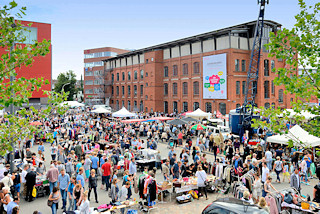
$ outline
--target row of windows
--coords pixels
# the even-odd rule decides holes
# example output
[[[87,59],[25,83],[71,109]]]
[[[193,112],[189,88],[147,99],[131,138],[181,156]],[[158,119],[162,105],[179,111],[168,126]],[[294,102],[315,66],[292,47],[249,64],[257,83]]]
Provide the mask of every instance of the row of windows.
[[[192,103],[192,109],[189,109],[189,103],[187,102],[183,102],[181,112],[186,112],[190,110],[196,110],[200,107],[199,102],[196,102]],[[226,113],[226,103],[219,103],[219,110],[224,116]],[[212,112],[212,103],[210,102],[206,102],[205,105],[205,111],[208,112]],[[178,102],[176,101],[174,101],[172,102],[173,112],[180,112],[178,108]],[[168,111],[169,107],[169,103],[168,101],[164,101],[164,112],[167,113],[172,113]]]
[[[100,52],[94,53],[84,54],[84,58],[86,59],[91,58],[106,57],[113,57],[117,56],[117,53],[115,52],[108,51],[106,52]]]
[[[266,59],[264,61],[264,76],[269,76],[270,74],[270,70],[269,61],[270,60]],[[241,69],[242,72],[246,72],[246,60],[241,60]],[[236,59],[235,62],[235,71],[240,71],[240,60],[238,59]],[[271,72],[275,67],[275,61],[273,60],[271,60]]]
[[[196,81],[194,82],[193,83],[193,94],[195,95],[199,95],[199,83],[200,82]],[[188,84],[187,82],[183,82],[182,85],[182,94],[184,95],[188,95]],[[172,86],[172,93],[173,95],[177,95],[178,93],[178,85],[177,83],[173,83]],[[165,83],[164,86],[164,95],[168,95],[169,90],[169,86],[168,83]]]
[[[95,88],[91,89],[87,89],[85,90],[85,94],[96,94],[103,93],[103,89],[101,88]]]
[[[133,87],[133,95],[135,96],[137,95],[137,91],[138,87],[139,86],[135,85]],[[129,86],[131,85],[127,86],[127,93],[129,97],[131,94],[131,86]],[[123,97],[125,94],[125,86],[121,86],[121,93]],[[118,97],[120,93],[120,89],[119,91],[120,87],[118,86],[116,86],[116,94]],[[140,86],[140,94],[142,97],[143,93],[143,87],[145,86],[141,85]],[[114,87],[112,87],[112,96],[114,93]]]
[[[133,79],[136,80],[138,79],[138,72],[136,69],[133,74]],[[140,79],[142,80],[144,77],[144,70],[140,70]],[[132,72],[128,71],[127,76],[127,80],[130,81],[131,79],[131,73]],[[120,75],[118,72],[116,75],[116,81],[120,81]],[[125,81],[125,72],[122,72],[122,81]],[[112,81],[114,81],[114,74],[112,74]],[[146,75],[147,77],[147,72]]]
[[[103,80],[102,79],[99,79],[95,80],[87,80],[85,81],[85,85],[99,85],[103,84]]]
[[[193,73],[195,74],[199,74],[200,72],[199,62],[194,62],[193,65]],[[186,63],[185,62],[182,66],[182,75],[188,75],[189,71],[188,70],[188,64]],[[172,76],[178,76],[178,65],[173,65],[172,68]],[[169,70],[168,66],[165,66],[164,69],[164,77],[169,77]]]
[[[85,71],[85,76],[100,76],[104,73],[103,72],[102,70],[97,70],[95,71]]]
[[[97,61],[99,62],[94,62],[84,63],[84,67],[87,68],[92,67],[103,66],[103,62],[101,61]]]
[[[138,107],[138,101],[134,101],[133,104],[133,106],[131,106],[131,101],[128,100],[127,102],[127,106],[125,106],[125,102],[123,99],[121,102],[121,106],[124,107],[125,107],[130,111],[138,111],[143,112],[144,108],[143,107],[143,101],[140,101],[139,108]],[[116,109],[119,109],[120,107],[119,100],[116,100]],[[147,112],[147,109],[146,110]]]

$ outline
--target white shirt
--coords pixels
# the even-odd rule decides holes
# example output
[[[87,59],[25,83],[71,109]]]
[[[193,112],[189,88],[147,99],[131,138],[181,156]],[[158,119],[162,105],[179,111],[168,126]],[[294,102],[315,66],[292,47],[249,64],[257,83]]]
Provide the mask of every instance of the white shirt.
[[[200,187],[205,187],[205,184],[204,183],[207,177],[207,175],[204,170],[200,171],[197,171],[195,175],[197,178],[197,186]]]
[[[268,160],[268,161],[272,160],[272,153],[269,151],[268,150],[265,154],[266,160]]]
[[[27,174],[27,171],[25,170],[23,170],[20,175],[21,177],[21,181],[22,183],[26,183],[26,179],[25,178]]]
[[[269,175],[269,171],[268,167],[262,167],[262,180],[261,178],[262,182],[266,182],[267,176],[268,173]]]

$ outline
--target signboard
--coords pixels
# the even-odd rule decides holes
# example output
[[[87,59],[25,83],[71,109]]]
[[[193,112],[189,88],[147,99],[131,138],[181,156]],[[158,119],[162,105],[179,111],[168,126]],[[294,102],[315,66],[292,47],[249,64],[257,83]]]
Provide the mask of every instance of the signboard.
[[[219,55],[215,55],[207,56],[203,57],[203,99],[227,99],[227,79],[226,58],[227,54],[217,54]]]

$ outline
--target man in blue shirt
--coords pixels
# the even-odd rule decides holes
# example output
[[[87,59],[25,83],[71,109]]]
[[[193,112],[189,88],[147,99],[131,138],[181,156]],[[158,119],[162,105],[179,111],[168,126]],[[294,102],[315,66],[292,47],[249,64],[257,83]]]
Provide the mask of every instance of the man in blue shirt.
[[[67,189],[69,185],[70,181],[70,179],[69,175],[65,173],[65,169],[61,169],[61,173],[58,177],[58,186],[60,189],[60,191],[62,199],[63,204],[62,209],[65,210],[66,210],[67,194]]]
[[[85,188],[85,187],[84,184],[85,186],[85,181],[83,175],[82,175],[84,171],[84,169],[85,168],[81,167],[80,166],[79,173],[76,178],[76,183],[81,184],[82,188],[86,189]]]
[[[71,179],[70,183],[68,187],[68,192],[69,204],[68,211],[72,211],[74,209],[74,205],[73,190],[74,189],[76,182],[76,177],[71,177]]]
[[[95,170],[97,176],[98,171],[97,173],[99,158],[97,157],[97,153],[94,153],[94,156],[91,158],[92,164],[91,168]]]
[[[171,149],[168,154],[169,159],[168,157],[169,160],[172,158],[173,154],[177,153],[174,151],[174,147],[171,147]]]
[[[195,163],[198,161],[196,160],[200,160],[200,156],[199,158],[200,153],[201,152],[197,151],[195,156],[194,159],[194,163]]]
[[[132,158],[130,163],[129,166],[129,174],[135,176],[137,171],[135,160],[135,158]]]
[[[12,201],[7,204],[7,214],[12,214],[13,208],[19,206],[18,203],[19,205],[19,198],[16,196],[13,201]]]

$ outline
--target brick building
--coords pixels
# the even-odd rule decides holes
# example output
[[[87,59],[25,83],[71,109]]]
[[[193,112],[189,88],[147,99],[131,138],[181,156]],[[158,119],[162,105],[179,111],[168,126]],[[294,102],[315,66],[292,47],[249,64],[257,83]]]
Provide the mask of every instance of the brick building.
[[[128,52],[128,50],[119,49],[115,48],[107,47],[91,49],[84,50],[84,99],[87,104],[105,104],[108,100],[109,94],[105,92],[105,88],[111,84],[111,81],[106,81],[104,66],[102,60],[111,58],[117,56],[118,54],[122,54]]]
[[[34,78],[39,78],[43,77],[44,79],[49,81],[50,84],[43,85],[39,91],[34,91],[31,98],[29,98],[29,105],[32,105],[37,108],[41,106],[47,104],[47,96],[43,92],[44,90],[51,91],[52,69],[52,49],[50,46],[50,52],[46,56],[42,57],[42,56],[35,58],[35,59],[31,66],[27,67],[23,66],[17,69],[17,78],[23,77],[27,79]],[[26,38],[24,44],[34,44],[35,40],[40,42],[45,39],[47,40],[51,40],[51,24],[27,21],[21,21],[21,24],[29,31],[24,31],[23,34]],[[0,56],[7,51],[3,48],[0,48]],[[32,26],[28,26],[31,22]]]
[[[206,33],[121,54],[115,57],[104,60],[106,82],[110,82],[105,88],[105,97],[110,99],[110,105],[116,110],[124,106],[129,110],[150,112],[154,111],[167,112],[184,112],[200,108],[205,111],[214,113],[218,109],[223,115],[241,105],[244,101],[245,86],[250,60],[250,49],[253,42],[254,32],[256,21],[246,23]],[[270,71],[274,68],[284,67],[285,63],[274,58],[268,58],[267,50],[263,47],[261,54],[260,70],[256,100],[258,106],[274,107],[288,108],[294,96],[284,94],[284,88],[272,84],[275,74]],[[203,57],[219,55],[226,54],[226,99],[204,99]],[[275,31],[282,26],[274,21],[266,21],[262,41],[263,45],[269,42],[269,31]]]

